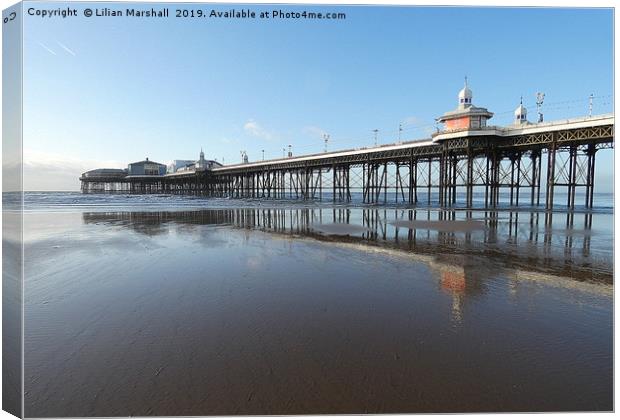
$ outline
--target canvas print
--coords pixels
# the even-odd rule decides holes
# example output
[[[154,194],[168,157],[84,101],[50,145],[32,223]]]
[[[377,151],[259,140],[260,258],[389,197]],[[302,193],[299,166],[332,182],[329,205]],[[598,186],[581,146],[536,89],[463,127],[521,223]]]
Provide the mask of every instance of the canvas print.
[[[18,417],[100,417],[532,412],[613,412],[614,12],[613,8],[442,7],[407,5],[267,4],[22,1],[3,10],[2,257],[3,295],[2,409]]]

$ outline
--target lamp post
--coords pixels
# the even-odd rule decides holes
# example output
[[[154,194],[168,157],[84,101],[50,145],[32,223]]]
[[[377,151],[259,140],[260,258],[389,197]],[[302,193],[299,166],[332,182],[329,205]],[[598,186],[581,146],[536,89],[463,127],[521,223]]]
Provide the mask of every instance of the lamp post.
[[[543,121],[542,107],[545,96],[545,94],[540,92],[537,92],[536,97],[536,104],[538,116],[538,123],[542,123]]]

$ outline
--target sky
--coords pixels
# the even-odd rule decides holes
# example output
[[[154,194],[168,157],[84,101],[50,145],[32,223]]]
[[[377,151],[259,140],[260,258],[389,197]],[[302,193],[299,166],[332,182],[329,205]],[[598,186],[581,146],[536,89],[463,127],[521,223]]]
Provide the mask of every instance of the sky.
[[[166,164],[174,159],[197,159],[202,147],[207,158],[226,163],[241,162],[240,151],[247,151],[250,160],[281,157],[290,144],[295,155],[319,152],[324,148],[323,134],[329,134],[328,150],[374,145],[373,129],[378,129],[378,143],[396,142],[402,124],[401,140],[425,138],[435,129],[435,118],[457,106],[457,95],[467,75],[474,105],[486,107],[495,114],[490,124],[509,125],[522,95],[531,120],[535,119],[535,92],[545,92],[543,110],[546,121],[587,115],[589,94],[595,95],[593,114],[613,112],[613,10],[605,9],[383,7],[375,6],[279,6],[286,11],[345,12],[345,20],[206,19],[173,17],[178,4],[169,4],[172,16],[165,19],[121,17],[83,17],[84,4],[72,3],[79,16],[65,19],[24,16],[24,187],[28,190],[78,190],[80,172],[98,167],[126,167],[127,163],[146,158]],[[597,155],[597,192],[613,191],[613,152],[605,151]],[[150,8],[145,3],[97,4],[98,9]],[[204,12],[229,10],[232,6],[201,5]],[[274,6],[247,5],[256,12],[273,10]],[[45,10],[68,6],[64,3],[45,3]],[[40,3],[25,3],[25,7],[43,8]]]

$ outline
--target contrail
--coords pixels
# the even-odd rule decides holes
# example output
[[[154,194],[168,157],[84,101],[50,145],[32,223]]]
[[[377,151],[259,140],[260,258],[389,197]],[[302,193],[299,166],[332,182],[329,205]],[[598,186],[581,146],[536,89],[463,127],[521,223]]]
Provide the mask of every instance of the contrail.
[[[54,51],[49,48],[42,43],[40,42],[38,42],[39,45],[53,55],[57,55]]]
[[[71,55],[76,56],[76,53],[74,52],[66,46],[60,42],[58,41],[56,41],[58,45]]]

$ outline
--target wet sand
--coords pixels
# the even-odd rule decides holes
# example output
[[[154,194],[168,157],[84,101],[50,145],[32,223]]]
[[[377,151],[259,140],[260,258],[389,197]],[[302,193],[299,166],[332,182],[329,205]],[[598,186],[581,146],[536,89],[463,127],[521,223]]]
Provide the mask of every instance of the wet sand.
[[[484,221],[478,220],[415,220],[411,221],[396,221],[389,223],[397,227],[412,229],[425,229],[446,232],[469,232],[483,230],[485,229],[485,225]]]
[[[26,417],[103,416],[447,412],[612,410],[612,286],[517,269],[498,257],[453,253],[454,249],[438,244],[439,252],[417,253],[390,246],[367,246],[370,239],[383,234],[369,231],[356,221],[350,228],[323,220],[296,230],[268,228],[280,222],[279,213],[253,229],[245,218],[237,224],[223,216],[188,213],[169,214],[41,213],[26,214],[25,357]],[[348,234],[354,242],[337,238]]]
[[[344,223],[327,223],[323,224],[314,224],[310,227],[314,230],[321,233],[331,235],[347,235],[363,233],[369,231],[369,228],[360,225]]]

